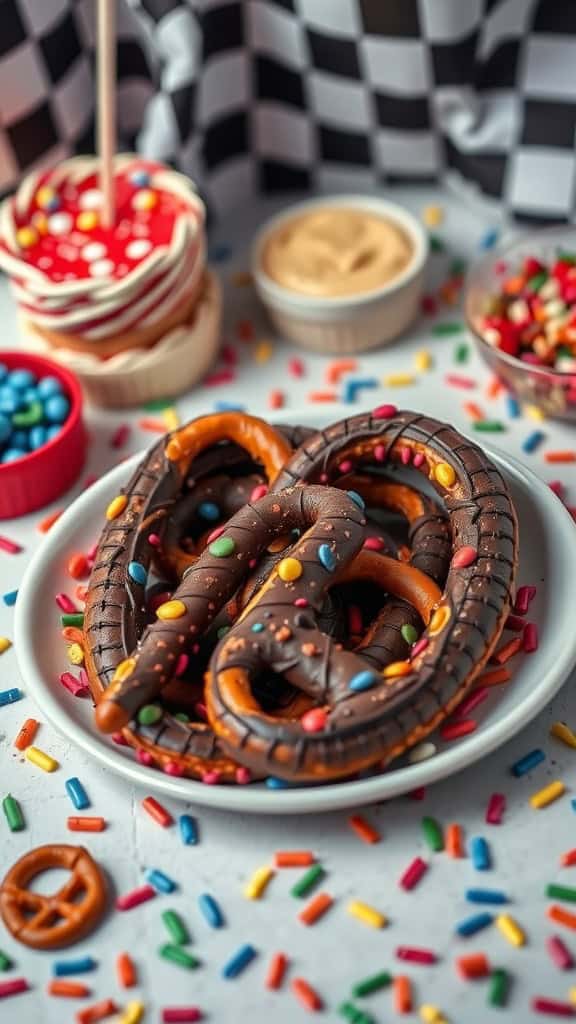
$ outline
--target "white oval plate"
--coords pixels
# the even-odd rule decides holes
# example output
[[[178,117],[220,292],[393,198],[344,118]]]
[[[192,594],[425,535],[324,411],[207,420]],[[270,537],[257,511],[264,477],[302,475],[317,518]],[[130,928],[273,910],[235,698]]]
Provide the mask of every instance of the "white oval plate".
[[[129,748],[116,747],[93,727],[91,702],[75,699],[58,683],[58,676],[66,667],[54,594],[68,589],[71,582],[64,569],[70,552],[90,549],[99,534],[105,509],[143,456],[137,455],[112,470],[75,501],[50,531],[29,566],[21,586],[16,607],[15,638],[18,661],[29,692],[54,726],[105,766],[147,789],[200,804],[239,812],[281,814],[310,813],[355,806],[389,799],[456,773],[503,744],[535,717],[561,687],[576,662],[576,640],[570,596],[576,576],[576,540],[574,523],[560,502],[540,479],[507,454],[491,450],[491,455],[510,485],[520,522],[520,583],[535,583],[539,589],[529,615],[537,621],[541,639],[538,650],[521,661],[509,686],[496,688],[483,707],[477,732],[441,748],[436,756],[419,764],[393,766],[386,774],[361,780],[307,788],[267,789],[263,783],[244,786],[212,786],[170,776],[138,764]],[[306,412],[298,416],[294,411],[286,420],[309,423],[313,427],[325,426],[329,418]]]

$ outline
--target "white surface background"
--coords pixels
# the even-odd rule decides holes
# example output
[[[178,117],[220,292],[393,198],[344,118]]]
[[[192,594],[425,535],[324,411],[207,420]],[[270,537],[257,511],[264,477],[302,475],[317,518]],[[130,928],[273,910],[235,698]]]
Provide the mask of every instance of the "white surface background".
[[[576,822],[570,803],[576,753],[548,738],[550,723],[560,718],[576,725],[576,707],[572,680],[540,718],[505,748],[451,780],[432,787],[423,802],[401,799],[365,812],[383,832],[380,845],[364,846],[346,825],[346,813],[298,819],[242,817],[203,809],[197,812],[201,839],[198,847],[183,847],[176,829],[162,830],[138,807],[143,795],[88,761],[48,725],[42,725],[36,743],[61,761],[60,771],[47,776],[27,762],[11,745],[21,722],[36,713],[30,698],[0,711],[0,796],[12,791],[23,807],[28,829],[12,835],[0,819],[0,871],[36,844],[82,840],[66,830],[66,817],[74,811],[63,786],[66,778],[78,774],[92,799],[92,812],[109,821],[107,832],[86,838],[86,845],[107,870],[113,892],[124,892],[143,881],[142,869],[157,865],[180,883],[177,894],[161,897],[127,914],[110,913],[100,928],[82,944],[53,954],[33,951],[15,943],[0,924],[0,947],[16,964],[0,981],[24,975],[33,991],[0,1004],[0,1022],[71,1022],[80,1003],[45,996],[53,960],[90,955],[99,960],[99,970],[83,979],[93,987],[93,1002],[110,996],[127,1001],[114,976],[116,954],[128,949],[137,962],[141,985],[127,998],[143,998],[150,1022],[159,1020],[162,1005],[198,1004],[214,1022],[267,1021],[289,1024],[308,1018],[287,987],[274,995],[265,991],[263,981],[269,955],[281,949],[293,960],[292,975],[305,976],[326,1000],[324,1019],[334,1020],[354,981],[385,968],[412,977],[416,1004],[434,1003],[453,1024],[483,1024],[491,1019],[521,1022],[541,1019],[528,1009],[533,994],[565,999],[576,978],[576,970],[562,973],[549,961],[543,944],[553,929],[545,916],[544,884],[560,877],[569,885],[574,869],[558,870],[559,854],[576,845]],[[429,318],[393,347],[359,359],[358,377],[413,370],[413,353],[424,347],[432,351],[436,367],[407,389],[371,392],[353,410],[385,400],[426,411],[432,393],[445,392],[445,416],[460,428],[469,427],[461,403],[471,398],[485,407],[490,418],[506,417],[503,401],[487,402],[483,392],[488,373],[473,353],[467,366],[456,367],[452,353],[463,337],[432,338]],[[234,341],[241,357],[236,382],[216,388],[199,389],[176,404],[182,419],[211,410],[216,399],[243,402],[251,413],[266,412],[266,397],[272,386],[286,391],[287,407],[301,408],[310,389],[325,388],[324,373],[328,360],[301,352],[307,376],[297,381],[286,372],[293,350],[278,343],[272,359],[262,366],[253,361],[253,345]],[[288,893],[299,872],[279,871],[261,902],[247,902],[242,895],[243,882],[279,848],[310,848],[321,860],[329,874],[322,886],[337,899],[334,907],[319,924],[308,930],[295,920],[300,906]],[[526,948],[512,948],[494,928],[465,941],[454,937],[455,923],[478,910],[464,901],[464,889],[471,885],[505,889],[513,900],[510,912],[526,929]],[[451,248],[447,256],[434,256],[432,274],[440,282],[450,257],[473,254],[490,223],[483,214],[437,194],[400,190],[392,195],[418,211],[430,200],[441,201],[448,216],[439,231]],[[469,860],[455,861],[442,854],[427,853],[419,829],[422,814],[434,815],[442,824],[460,821],[467,837],[482,834],[488,837],[495,862],[491,872],[475,873]],[[571,427],[545,422],[546,445],[532,456],[523,456],[520,443],[538,425],[524,416],[495,438],[498,445],[523,459],[546,480],[561,478],[568,486],[568,500],[576,505],[576,468],[546,466],[542,453],[547,448],[575,447],[576,435]],[[492,1010],[486,1006],[487,982],[461,982],[453,966],[456,955],[480,949],[513,974],[514,982],[508,1010]],[[86,473],[99,474],[119,458],[156,439],[135,428],[128,446],[119,454],[108,443],[119,423],[136,422],[142,415],[90,413],[87,418],[93,441]],[[158,959],[156,949],[166,939],[159,913],[170,906],[185,917],[202,967],[191,973]],[[16,589],[28,557],[42,539],[35,526],[47,510],[21,521],[0,523],[0,531],[25,545],[18,557],[0,553],[0,593]],[[255,317],[257,341],[270,336],[249,289],[228,289],[228,339],[238,318]],[[385,912],[391,924],[381,932],[369,929],[345,912],[348,898],[360,899]],[[259,958],[234,982],[220,978],[222,964],[244,941],[254,944]],[[556,777],[565,780],[569,793],[541,813],[530,809],[528,795]],[[441,958],[434,968],[400,964],[393,955],[400,943],[432,947]],[[430,872],[414,892],[407,894],[397,888],[398,876],[417,853],[432,861]],[[228,923],[220,932],[210,930],[197,910],[197,896],[207,890],[219,899]],[[4,281],[0,283],[1,345],[6,348],[18,345],[14,311]],[[520,756],[538,745],[547,752],[547,761],[525,779],[513,780],[508,767]],[[262,214],[246,210],[242,220],[218,230],[215,241],[248,240]],[[380,1024],[396,1019],[389,990],[360,1001]],[[504,824],[498,828],[483,823],[487,800],[494,790],[508,797]],[[0,690],[20,684],[14,651],[0,657]],[[442,377],[449,370],[478,378],[478,391],[470,393],[447,388]],[[0,602],[0,635],[11,637],[14,611]],[[247,263],[239,244],[231,262],[220,266],[224,277]],[[576,952],[576,935],[563,931],[565,942]],[[193,809],[164,801],[176,815]],[[459,320],[458,311],[445,309],[441,319]],[[72,500],[80,485],[60,505]]]

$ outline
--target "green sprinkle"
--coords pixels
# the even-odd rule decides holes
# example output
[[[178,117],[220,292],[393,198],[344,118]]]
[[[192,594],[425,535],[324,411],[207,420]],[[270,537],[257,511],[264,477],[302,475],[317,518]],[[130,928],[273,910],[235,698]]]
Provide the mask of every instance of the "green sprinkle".
[[[461,343],[456,347],[454,355],[455,362],[461,364],[466,363],[468,360],[470,351],[469,346],[465,343]]]
[[[414,626],[410,624],[404,624],[401,629],[401,634],[404,640],[409,644],[415,643],[418,638],[418,633]]]
[[[0,950],[0,971],[5,971],[10,969],[13,965],[13,963],[9,957],[4,953]]]
[[[433,325],[432,334],[435,336],[448,336],[459,333],[462,333],[464,329],[464,325],[456,322],[444,322]]]
[[[359,1009],[349,1002],[345,1002],[339,1005],[338,1014],[345,1018],[353,1024],[374,1024],[374,1018],[370,1015]]]
[[[472,422],[473,429],[479,432],[484,432],[493,433],[506,431],[506,425],[499,421],[489,420],[480,420]]]
[[[492,1006],[501,1007],[505,1006],[507,1002],[509,986],[510,981],[508,972],[503,969],[496,969],[491,973],[488,994],[488,1004]]]
[[[569,887],[555,884],[548,884],[545,893],[546,897],[550,899],[557,899],[569,902],[576,902],[576,888]]]
[[[449,268],[449,272],[450,276],[456,277],[460,277],[466,272],[467,268],[467,262],[461,258],[457,258],[452,261]]]
[[[147,412],[156,412],[171,408],[174,404],[175,399],[166,399],[158,398],[160,399],[155,399],[148,402],[143,405],[143,410]]]
[[[421,820],[422,829],[426,843],[433,852],[438,852],[444,850],[444,841],[441,827],[436,820],[431,817],[425,816]]]
[[[176,712],[173,717],[177,720],[184,723],[188,723],[190,721],[190,717],[187,713],[183,712]]]
[[[27,408],[21,411],[14,413],[12,417],[12,424],[18,428],[26,428],[42,423],[44,412],[42,403],[38,401],[34,401],[29,404]]]
[[[429,237],[430,245],[432,252],[441,252],[445,251],[445,243],[439,236],[431,234]]]
[[[234,541],[232,538],[223,536],[216,539],[208,546],[209,553],[216,557],[221,558],[228,557],[234,553],[236,546]]]
[[[538,292],[548,279],[548,274],[545,270],[533,275],[528,281],[526,286],[529,291]]]
[[[84,613],[73,613],[71,614],[63,614],[61,617],[61,625],[64,627],[73,627],[82,628],[84,623]]]
[[[571,265],[576,265],[576,254],[571,252],[559,249],[557,252],[557,258],[559,261],[567,263]]]
[[[139,724],[146,726],[152,725],[159,721],[163,716],[163,711],[161,707],[154,704],[150,704],[142,707],[138,712],[137,716]]]
[[[382,971],[363,980],[352,986],[352,995],[356,998],[366,996],[390,984],[392,980],[390,972]]]
[[[162,920],[169,933],[171,938],[175,944],[179,946],[187,944],[190,940],[188,931],[182,919],[176,911],[172,910],[167,910],[162,913]]]
[[[231,626],[221,626],[217,631],[217,637],[219,640],[223,638],[230,630]]]
[[[25,824],[21,808],[17,800],[9,794],[4,799],[2,803],[3,810],[10,829],[13,833],[25,829]]]
[[[160,947],[159,952],[160,957],[178,965],[190,969],[197,967],[200,962],[194,957],[177,945],[170,944],[166,944]]]
[[[307,870],[295,885],[291,888],[291,895],[296,898],[300,898],[306,896],[311,889],[320,881],[324,878],[326,873],[321,865],[315,864]]]

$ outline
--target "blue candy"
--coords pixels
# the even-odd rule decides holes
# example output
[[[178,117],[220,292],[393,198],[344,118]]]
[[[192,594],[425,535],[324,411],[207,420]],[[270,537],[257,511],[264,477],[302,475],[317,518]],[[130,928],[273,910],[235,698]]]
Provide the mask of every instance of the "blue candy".
[[[484,912],[472,916],[460,922],[456,927],[456,933],[464,938],[472,935],[491,924],[494,918],[492,914],[488,912]]]
[[[0,461],[4,464],[13,462],[21,458],[25,457],[27,453],[25,450],[17,449],[7,449],[0,458]]]
[[[151,869],[146,874],[146,881],[150,884],[158,891],[167,894],[173,892],[176,888],[176,884],[172,879],[159,869]]]
[[[474,868],[479,871],[489,870],[491,867],[491,860],[490,851],[486,840],[482,837],[472,837],[469,846],[469,851]]]
[[[12,428],[10,420],[6,417],[0,413],[0,445],[10,438]]]
[[[70,406],[70,401],[63,395],[54,395],[45,400],[44,407],[45,418],[51,423],[63,424],[69,414]]]
[[[220,508],[214,503],[209,501],[205,501],[199,504],[197,511],[201,518],[211,522],[219,520],[220,514]]]
[[[132,185],[138,188],[143,187],[147,187],[150,183],[150,173],[144,169],[139,169],[132,172],[129,179]]]
[[[502,905],[509,902],[506,894],[499,890],[494,890],[470,888],[465,891],[465,897],[468,902],[480,904]]]
[[[8,386],[18,391],[22,391],[36,384],[36,376],[32,371],[25,369],[19,369],[11,371],[8,375],[7,382]]]
[[[22,404],[20,394],[4,387],[0,389],[0,413],[11,415],[19,409]]]
[[[61,394],[63,390],[61,382],[55,376],[46,376],[39,381],[36,389],[39,397],[43,399],[56,395]]]
[[[253,946],[249,944],[245,944],[239,948],[237,952],[232,956],[224,966],[222,970],[222,976],[226,979],[234,979],[241,973],[256,956],[257,952]]]
[[[80,780],[76,777],[72,777],[66,781],[65,786],[66,790],[74,806],[78,810],[83,810],[90,807],[90,800]]]
[[[43,446],[47,440],[47,431],[45,427],[41,425],[36,425],[29,430],[28,440],[30,449],[34,451]]]
[[[128,566],[128,574],[131,579],[138,584],[145,585],[147,580],[147,572],[144,566],[140,563],[136,561],[131,561]]]
[[[98,962],[89,956],[77,959],[78,960],[60,961],[55,961],[52,968],[54,977],[62,977],[78,974],[94,970],[98,966]]]
[[[365,504],[364,500],[361,495],[357,492],[353,490],[350,490],[346,492],[349,498],[362,510],[365,508]]]
[[[27,404],[28,405],[38,400],[38,392],[36,387],[29,387],[24,390],[21,394],[23,404]]]
[[[19,688],[15,687],[5,691],[0,692],[0,707],[6,706],[22,699],[23,695]]]
[[[319,562],[329,572],[333,572],[336,567],[337,563],[336,557],[333,552],[331,547],[328,544],[324,543],[319,546],[317,554]]]
[[[9,607],[13,607],[16,603],[17,598],[18,594],[18,590],[14,590],[6,593],[3,596],[3,600],[5,605]]]
[[[186,845],[196,845],[198,841],[198,832],[196,822],[192,816],[184,814],[179,817],[179,825],[182,842]]]
[[[376,672],[369,670],[365,670],[355,675],[349,682],[348,687],[352,692],[362,692],[371,688],[382,679]]]
[[[200,911],[209,925],[214,928],[219,928],[223,926],[224,920],[219,906],[215,899],[208,893],[204,893],[199,896],[198,901]]]

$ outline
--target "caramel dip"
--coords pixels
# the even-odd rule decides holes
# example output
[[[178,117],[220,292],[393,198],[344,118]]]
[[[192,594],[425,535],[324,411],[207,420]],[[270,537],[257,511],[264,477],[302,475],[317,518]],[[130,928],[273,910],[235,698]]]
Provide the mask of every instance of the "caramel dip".
[[[263,248],[261,260],[263,270],[272,281],[288,290],[312,297],[329,299],[354,296],[379,290],[399,276],[412,261],[414,249],[410,238],[397,223],[366,209],[321,205],[282,223],[276,230],[272,231]]]

